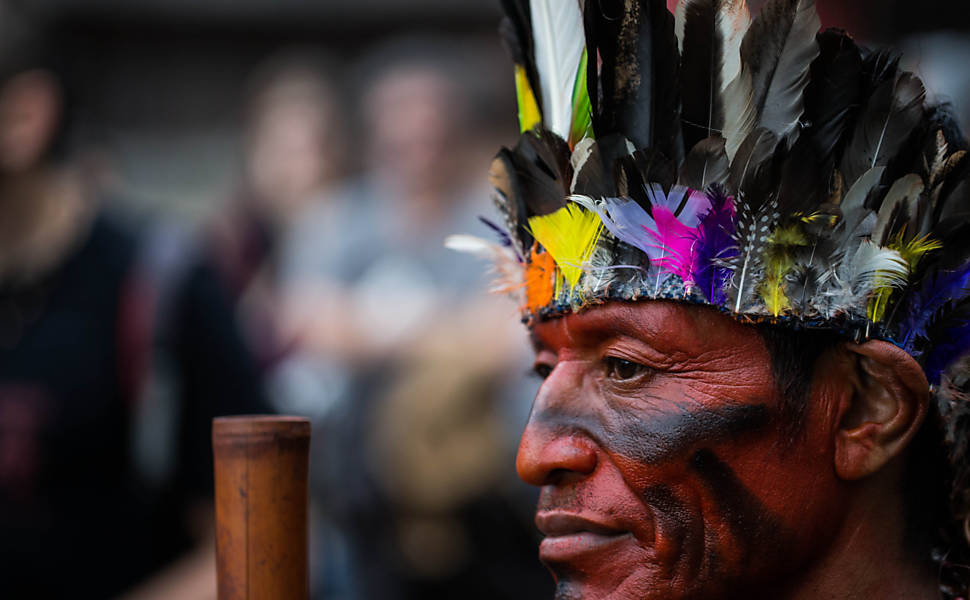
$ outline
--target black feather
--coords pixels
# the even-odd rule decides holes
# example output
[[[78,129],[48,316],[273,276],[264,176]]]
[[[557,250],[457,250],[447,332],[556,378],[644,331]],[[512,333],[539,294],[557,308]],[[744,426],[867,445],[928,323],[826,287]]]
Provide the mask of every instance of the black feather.
[[[900,54],[894,50],[890,49],[873,50],[865,48],[859,48],[863,55],[863,97],[868,98],[875,92],[878,87],[887,81],[893,81],[898,77],[899,73]]]
[[[646,148],[637,150],[631,157],[633,163],[645,183],[658,183],[668,192],[676,181],[676,167],[670,159],[654,149]]]
[[[698,142],[688,154],[680,171],[679,183],[695,190],[705,190],[712,184],[727,185],[730,172],[730,166],[725,149],[725,141],[721,136],[717,135]]]
[[[493,161],[489,173],[489,181],[495,190],[495,203],[504,220],[506,227],[518,245],[519,252],[523,255],[531,248],[533,239],[526,225],[529,215],[529,210],[525,200],[525,194],[516,167],[517,158],[512,150],[503,147]]]
[[[517,64],[525,65],[528,59],[518,29],[512,19],[505,17],[500,21],[499,30],[500,37],[513,62]]]
[[[617,179],[621,184],[620,195],[633,199],[651,215],[651,203],[646,192],[648,182],[650,182],[638,168],[632,154],[626,157],[622,157],[617,164],[618,171],[617,175]]]
[[[730,186],[751,209],[752,214],[756,212],[766,201],[774,197],[778,184],[780,160],[784,149],[777,136],[767,129],[759,128],[752,132],[741,145],[731,165]]]
[[[663,0],[588,0],[584,7],[587,44],[591,66],[596,64],[598,54],[601,67],[596,75],[588,78],[589,92],[593,109],[593,125],[598,137],[609,134],[621,134],[631,141],[636,148],[654,148],[679,163],[683,154],[680,121],[680,102],[679,53],[674,32],[674,21]]]
[[[768,0],[747,31],[741,46],[742,72],[725,92],[727,97],[725,131],[728,153],[733,159],[739,147],[753,130],[762,127],[787,140],[798,133],[798,126],[804,112],[804,90],[809,80],[810,66],[819,53],[816,37],[820,26],[814,0]]]
[[[682,77],[683,132],[685,148],[690,149],[702,140],[722,131],[725,117],[721,91],[730,81],[723,81],[725,43],[724,32],[718,22],[721,11],[736,10],[737,0],[683,0],[682,14],[683,24],[682,55],[681,67]],[[731,57],[738,61],[740,57]]]
[[[942,252],[935,253],[934,257],[937,263],[937,268],[944,270],[954,270],[967,263],[970,258],[970,220],[963,218],[940,223],[934,233],[934,238],[941,240],[944,248]]]
[[[591,140],[590,144],[589,153],[582,162],[575,167],[572,193],[594,198],[611,197],[617,196],[617,191],[612,171],[606,168],[599,143]]]
[[[954,114],[954,107],[949,103],[943,103],[928,108],[928,121],[932,124],[930,128],[942,130],[945,140],[949,146],[950,152],[965,151],[970,149],[970,145],[963,131]]]
[[[814,141],[804,135],[798,139],[787,155],[781,170],[781,179],[778,195],[778,212],[784,217],[799,213],[807,216],[818,210],[822,203],[827,200],[829,179],[823,170]]]
[[[524,66],[531,88],[536,91],[536,99],[541,111],[542,105],[540,90],[540,81],[534,58],[534,54],[530,0],[500,0],[507,17],[500,24],[499,32],[514,62]]]
[[[524,196],[524,200],[530,216],[551,214],[565,205],[572,179],[572,170],[569,160],[570,153],[565,141],[548,131],[541,130],[527,132],[521,136],[519,142],[511,156],[515,173]]]
[[[841,170],[849,186],[873,166],[889,166],[902,155],[914,151],[919,155],[920,147],[906,148],[920,132],[924,114],[925,89],[921,81],[910,73],[904,73],[897,78],[884,81],[878,85],[857,122],[841,163]],[[902,162],[909,163],[909,159]]]
[[[805,92],[805,119],[811,126],[809,134],[825,173],[836,164],[850,132],[849,128],[862,102],[862,56],[854,41],[844,31],[831,29],[816,36],[821,53],[812,65],[810,82]]]

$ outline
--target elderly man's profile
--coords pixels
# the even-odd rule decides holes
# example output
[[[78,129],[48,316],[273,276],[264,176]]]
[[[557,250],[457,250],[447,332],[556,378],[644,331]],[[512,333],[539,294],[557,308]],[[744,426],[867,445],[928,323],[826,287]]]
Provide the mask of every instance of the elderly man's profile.
[[[770,0],[753,16],[743,0],[683,0],[673,15],[662,0],[507,0],[503,33],[513,54],[522,135],[515,147],[499,152],[490,172],[501,216],[496,243],[455,235],[448,246],[489,256],[496,262],[497,290],[517,293],[536,350],[535,370],[543,379],[516,459],[520,478],[542,488],[535,523],[544,536],[539,555],[556,578],[558,599],[791,599],[958,598],[966,595],[970,572],[966,522],[970,500],[966,460],[970,368],[961,359],[970,349],[970,167],[965,139],[945,108],[926,103],[924,85],[890,52],[864,49],[842,30],[821,31],[813,0]]]

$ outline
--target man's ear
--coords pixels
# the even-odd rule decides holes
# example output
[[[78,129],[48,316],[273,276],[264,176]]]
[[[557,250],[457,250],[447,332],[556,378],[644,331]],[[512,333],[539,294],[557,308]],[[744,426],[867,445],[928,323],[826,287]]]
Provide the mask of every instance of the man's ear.
[[[862,344],[849,343],[845,345],[846,355],[853,363],[850,373],[851,394],[846,394],[840,412],[835,444],[835,464],[837,475],[846,480],[862,479],[878,471],[906,448],[922,424],[929,408],[929,384],[921,367],[908,353],[890,343],[882,341],[869,341]]]

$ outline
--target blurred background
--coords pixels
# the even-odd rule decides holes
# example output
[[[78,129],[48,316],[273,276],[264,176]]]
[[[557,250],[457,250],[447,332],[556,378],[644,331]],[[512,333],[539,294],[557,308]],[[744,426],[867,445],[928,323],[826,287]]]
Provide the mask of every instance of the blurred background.
[[[514,477],[515,447],[538,382],[527,377],[530,350],[513,302],[489,295],[484,264],[441,248],[448,233],[490,234],[478,216],[492,214],[485,174],[492,155],[517,137],[511,68],[497,36],[498,1],[436,0],[0,0],[0,598],[215,598],[209,426],[213,415],[280,412],[309,416],[314,428],[311,469],[311,586],[314,599],[551,598],[552,582],[536,558],[538,539],[531,520],[537,494]],[[970,124],[970,12],[955,1],[818,0],[824,26],[843,26],[872,45],[892,44],[906,52],[905,65],[922,75],[932,96]]]

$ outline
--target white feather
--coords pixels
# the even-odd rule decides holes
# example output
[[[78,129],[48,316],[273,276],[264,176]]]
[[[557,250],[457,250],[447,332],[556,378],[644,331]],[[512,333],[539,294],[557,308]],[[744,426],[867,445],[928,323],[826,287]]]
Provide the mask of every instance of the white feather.
[[[871,291],[877,272],[884,285],[891,285],[895,287],[905,284],[909,273],[909,267],[898,251],[880,246],[868,240],[864,240],[860,245],[846,272],[857,293]]]
[[[683,54],[686,22],[686,11],[687,7],[691,2],[691,0],[679,0],[675,10],[675,33],[678,43],[678,50]]]
[[[455,251],[473,255],[477,257],[491,262],[491,271],[495,276],[490,291],[497,293],[504,293],[516,291],[524,285],[524,267],[511,249],[502,246],[471,235],[458,234],[449,236],[445,240],[445,247]]]
[[[741,71],[741,61],[740,48],[745,34],[750,26],[751,19],[746,0],[729,0],[724,2],[717,18],[717,25],[720,30],[724,45],[723,53],[724,61],[721,74],[722,92],[728,87]]]
[[[585,46],[585,38],[581,8],[578,0],[530,0],[534,43],[534,57],[540,80],[544,126],[564,139],[569,139],[572,117],[572,100],[577,74]]]
[[[869,295],[878,287],[888,286],[897,287],[905,285],[909,272],[909,267],[898,251],[882,247],[867,239],[861,242],[855,253],[845,258],[831,281],[831,285],[822,295],[822,313],[827,318],[832,318],[842,314],[849,314],[856,317],[865,317]]]
[[[475,255],[480,258],[484,258],[488,259],[492,257],[493,245],[485,240],[474,236],[461,234],[448,236],[445,240],[445,247],[458,252]]]
[[[590,137],[586,137],[577,143],[571,155],[570,160],[573,171],[573,178],[571,182],[570,189],[571,194],[575,191],[579,175],[592,153],[595,145],[595,140]]]

